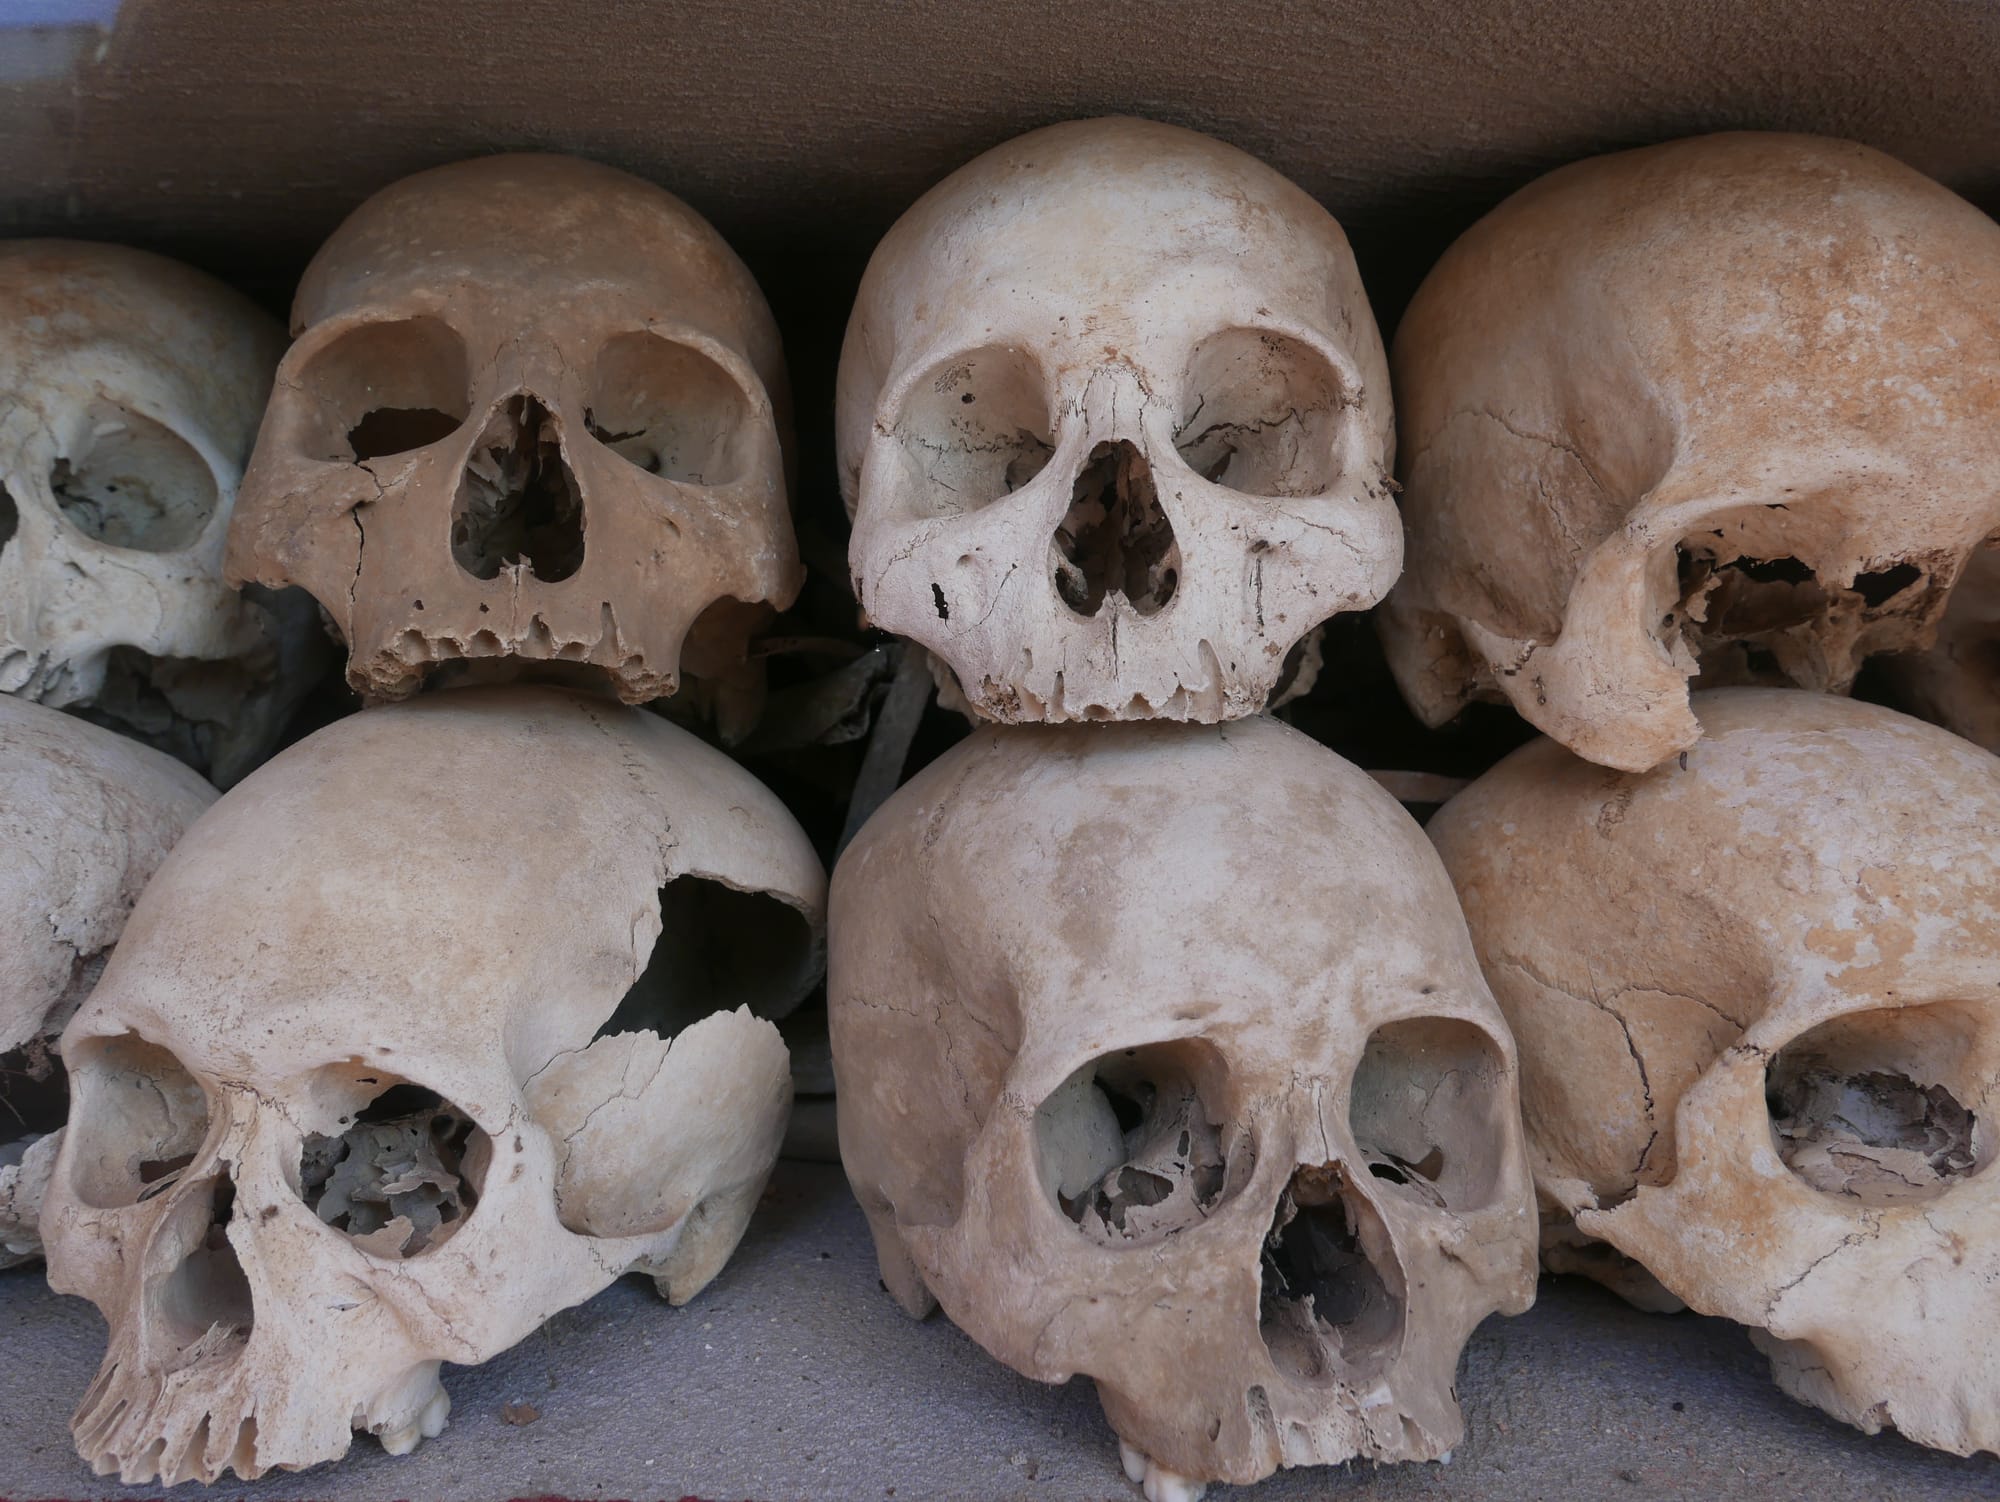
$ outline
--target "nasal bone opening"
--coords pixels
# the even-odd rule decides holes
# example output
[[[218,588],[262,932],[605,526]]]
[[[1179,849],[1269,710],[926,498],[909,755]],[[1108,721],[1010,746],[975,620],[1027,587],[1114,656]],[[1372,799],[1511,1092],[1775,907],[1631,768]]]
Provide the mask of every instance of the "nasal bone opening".
[[[1370,1201],[1354,1187],[1341,1163],[1298,1168],[1280,1198],[1261,1256],[1260,1333],[1278,1371],[1308,1383],[1349,1381],[1384,1370],[1400,1345],[1406,1301],[1405,1282],[1385,1226]]]
[[[1110,594],[1121,594],[1140,616],[1150,616],[1167,605],[1179,581],[1181,558],[1171,522],[1160,504],[1148,459],[1131,441],[1123,439],[1096,444],[1073,484],[1071,503],[1053,538],[1051,562],[1055,588],[1068,608],[1086,618],[1097,614]]]
[[[189,1249],[160,1285],[157,1307],[176,1332],[183,1349],[192,1346],[219,1330],[246,1339],[253,1325],[253,1304],[249,1282],[226,1232],[235,1214],[236,1189],[228,1173],[219,1173],[206,1186],[191,1186],[173,1214],[187,1219],[176,1229]]]
[[[571,577],[584,562],[584,516],[581,492],[561,449],[561,426],[555,414],[531,393],[517,393],[496,407],[475,442],[459,484],[452,515],[451,544],[454,559],[465,572],[481,580],[495,579],[503,567],[520,567],[546,583]]]

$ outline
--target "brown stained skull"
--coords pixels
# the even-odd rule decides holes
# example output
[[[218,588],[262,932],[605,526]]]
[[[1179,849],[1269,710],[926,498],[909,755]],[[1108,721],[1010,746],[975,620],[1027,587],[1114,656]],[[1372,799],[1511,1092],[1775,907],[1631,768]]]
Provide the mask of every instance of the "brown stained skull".
[[[1694,696],[1705,734],[1685,759],[1642,774],[1606,772],[1544,739],[1520,750],[1450,802],[1429,827],[1461,896],[1483,967],[1520,1046],[1523,1113],[1548,1226],[1547,1265],[1595,1277],[1644,1306],[1680,1303],[1748,1325],[1785,1391],[1871,1433],[1890,1425],[1918,1443],[1960,1453],[2000,1449],[1992,1283],[2000,1277],[2000,1137],[2000,760],[1965,741],[1884,708],[1799,690],[1727,689]]]
[[[750,274],[705,220],[665,191],[608,167],[560,156],[517,155],[474,160],[405,178],[362,205],[318,252],[293,303],[297,341],[285,359],[246,482],[228,560],[233,577],[303,584],[327,610],[349,645],[349,682],[370,698],[405,697],[441,665],[495,659],[571,665],[633,704],[675,692],[683,672],[741,683],[748,632],[763,606],[787,606],[803,582],[787,510],[787,390],[777,330]],[[725,724],[747,712],[739,702],[722,706]]]
[[[676,1305],[703,1288],[734,1250],[774,1162],[791,1098],[785,1049],[773,1024],[817,977],[825,880],[806,838],[773,796],[720,754],[651,713],[544,687],[469,688],[353,715],[289,749],[217,803],[182,840],[142,897],[102,980],[62,1037],[75,1094],[41,1217],[52,1286],[93,1300],[110,1325],[106,1358],[72,1421],[78,1449],[100,1474],[163,1484],[297,1468],[340,1456],[360,1429],[399,1454],[441,1431],[449,1408],[439,1366],[482,1362],[633,1269],[647,1273]]]
[[[1446,879],[1414,822],[1365,775],[1277,721],[1260,717],[1215,729],[1151,725],[982,729],[913,779],[863,829],[835,871],[829,984],[842,1158],[875,1237],[885,1284],[912,1314],[936,1304],[999,1360],[1040,1381],[1092,1376],[1133,1475],[1153,1498],[1184,1497],[1206,1480],[1253,1481],[1284,1465],[1442,1457],[1463,1432],[1452,1379],[1464,1340],[1487,1313],[1523,1310],[1532,1298],[1534,1227],[1517,1111],[1512,1045],[1479,975]]]
[[[1520,191],[1458,240],[1428,277],[1399,328],[1394,351],[1409,566],[1384,607],[1383,638],[1405,696],[1428,723],[1443,723],[1471,698],[1504,696],[1536,726],[1595,763],[1643,771],[1691,745],[1701,731],[1686,702],[1690,677],[1701,687],[1757,683],[1845,692],[1865,655],[1925,647],[1968,553],[2000,523],[2000,225],[1935,183],[1862,145],[1801,136],[1731,133],[1575,163]]]
[[[1373,605],[1396,575],[1402,550],[1388,483],[1392,417],[1381,343],[1346,240],[1335,221],[1295,185],[1245,153],[1194,132],[1141,120],[1107,119],[1061,124],[1014,139],[962,168],[909,209],[880,244],[863,279],[843,349],[836,408],[841,485],[855,525],[848,555],[858,597],[871,623],[919,642],[947,667],[972,712],[998,722],[1165,719],[1214,722],[1256,713],[1301,670],[1293,648],[1328,616]]]
[[[93,987],[147,880],[187,828],[215,798],[214,790],[178,761],[139,743],[42,705],[0,694],[0,1268],[39,1256],[38,1209],[59,1142],[67,1091],[55,1037]]]

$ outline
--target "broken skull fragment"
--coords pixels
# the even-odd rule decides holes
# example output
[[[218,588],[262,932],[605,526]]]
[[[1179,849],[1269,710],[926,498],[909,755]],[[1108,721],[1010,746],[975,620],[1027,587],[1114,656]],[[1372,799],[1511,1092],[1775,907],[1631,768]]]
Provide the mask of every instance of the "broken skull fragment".
[[[435,677],[564,672],[633,704],[675,693],[685,672],[718,683],[719,715],[734,731],[748,728],[762,681],[746,653],[749,631],[769,609],[789,605],[803,582],[787,507],[788,394],[778,331],[751,275],[707,222],[666,191],[609,167],[562,156],[501,155],[427,171],[386,188],[356,210],[314,257],[294,300],[295,343],[285,358],[246,481],[228,558],[232,578],[302,585],[319,600],[348,646],[348,682],[368,699],[404,698]]]
[[[135,741],[25,699],[0,696],[0,1268],[40,1256],[39,1211],[59,1142],[68,1095],[56,1035],[91,991],[146,882],[189,825],[214,799],[215,791],[180,762]]]
[[[1611,775],[1544,739],[1518,751],[1448,804],[1429,829],[1459,890],[1484,970],[1520,1046],[1523,1101],[1551,1268],[1595,1277],[1643,1306],[1685,1305],[1747,1325],[1783,1390],[1869,1432],[1892,1426],[1917,1443],[1958,1453],[1999,1449],[1990,1285],[2000,1273],[2000,1206],[1991,1169],[2000,1067],[2000,760],[1968,742],[1884,708],[1797,690],[1725,689],[1693,697],[1705,734],[1681,766]]]
[[[1524,188],[1458,239],[1427,277],[1399,327],[1394,352],[1409,563],[1381,614],[1384,644],[1406,699],[1427,724],[1443,724],[1473,697],[1504,698],[1539,729],[1595,763],[1643,771],[1690,747],[1700,733],[1688,689],[1750,683],[1846,693],[1866,655],[1925,649],[1967,556],[2000,526],[2000,226],[1955,194],[1889,157],[1853,142],[1745,132],[1702,137],[1576,162]]]
[[[723,756],[653,714],[552,689],[467,688],[358,713],[286,750],[200,818],[146,890],[102,979],[62,1037],[75,1097],[42,1209],[51,1284],[95,1301],[111,1327],[106,1358],[72,1421],[78,1448],[99,1473],[164,1484],[295,1468],[341,1456],[358,1428],[399,1454],[441,1429],[449,1409],[439,1366],[482,1362],[633,1269],[678,1305],[705,1287],[735,1248],[775,1159],[791,1096],[786,1051],[773,1024],[816,983],[822,951],[824,875],[805,837],[774,797]]]
[[[1443,1457],[1463,1432],[1452,1380],[1464,1340],[1486,1314],[1525,1309],[1533,1294],[1535,1229],[1510,1038],[1480,975],[1448,880],[1416,824],[1373,780],[1298,732],[1264,716],[1225,726],[984,727],[923,771],[880,809],[843,856],[833,879],[830,1002],[843,1162],[874,1235],[885,1285],[912,1314],[937,1306],[998,1359],[1041,1381],[1088,1375],[1149,1497],[1189,1496],[1205,1481],[1252,1482],[1283,1466]]]

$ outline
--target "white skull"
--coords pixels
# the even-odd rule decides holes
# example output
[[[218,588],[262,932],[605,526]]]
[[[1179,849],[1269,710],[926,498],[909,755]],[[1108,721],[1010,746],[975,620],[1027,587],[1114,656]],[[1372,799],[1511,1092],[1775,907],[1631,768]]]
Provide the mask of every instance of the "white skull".
[[[1446,876],[1413,820],[1368,777],[1287,726],[1263,717],[1213,729],[1155,725],[984,728],[911,780],[865,827],[836,868],[829,987],[842,1160],[873,1231],[886,1287],[916,1315],[934,1303],[999,1360],[1043,1382],[1089,1375],[1149,1497],[1188,1496],[1188,1479],[1249,1483],[1285,1465],[1443,1457],[1463,1432],[1452,1381],[1464,1340],[1486,1314],[1525,1309],[1533,1296],[1535,1231],[1510,1041],[1479,973]]]
[[[893,227],[870,261],[847,332],[837,387],[837,432],[842,490],[855,523],[849,555],[857,596],[872,624],[920,642],[951,668],[972,711],[999,722],[1156,718],[1213,722],[1257,712],[1282,682],[1289,649],[1329,615],[1373,605],[1399,570],[1402,540],[1388,486],[1392,411],[1381,343],[1344,235],[1331,217],[1296,186],[1246,154],[1194,132],[1138,120],[1106,119],[1050,126],[988,152],[932,190]]]
[[[1424,282],[1398,330],[1394,354],[1410,564],[1383,611],[1383,639],[1405,696],[1428,723],[1443,723],[1472,696],[1504,694],[1538,728],[1594,762],[1641,771],[1690,746],[1701,731],[1687,704],[1688,684],[1780,683],[1844,693],[1864,655],[1923,647],[1969,550],[2000,526],[2000,226],[1940,186],[1868,147],[1807,137],[1740,133],[1700,138],[1575,163],[1519,192],[1458,240]]]
[[[1483,966],[1520,1046],[1523,1106],[1539,1189],[1552,1219],[1549,1264],[1637,1294],[1633,1258],[1677,1301],[1748,1325],[1785,1391],[1871,1433],[1890,1424],[1916,1442],[1960,1453],[2000,1447],[2000,1384],[1991,1283],[2000,1275],[2000,1182],[1992,1170],[2000,1092],[2000,759],[1944,732],[1880,707],[1795,690],[1727,689],[1694,697],[1706,734],[1685,760],[1642,774],[1607,773],[1543,739],[1523,748],[1447,805],[1430,829],[1460,892]]]
[[[222,558],[232,502],[284,341],[277,323],[221,283],[163,257],[112,245],[30,240],[0,245],[0,690],[89,714],[174,753],[226,786],[262,758],[282,730],[293,686],[276,682],[319,632],[309,613],[243,599],[222,580]]]
[[[775,1158],[791,1097],[785,1049],[765,1015],[792,1005],[816,978],[825,881],[807,840],[773,796],[725,758],[654,715],[547,689],[465,689],[349,717],[288,750],[223,799],[190,831],[141,899],[102,981],[62,1037],[74,1100],[42,1214],[51,1285],[95,1301],[111,1327],[107,1357],[73,1420],[78,1448],[100,1473],[163,1483],[302,1466],[340,1456],[360,1428],[399,1454],[444,1424],[440,1362],[479,1363],[637,1267],[677,1304],[702,1288],[733,1250]]]
[[[329,613],[349,646],[348,681],[372,698],[409,695],[439,666],[500,658],[571,665],[635,703],[675,692],[682,669],[716,679],[742,670],[750,623],[794,598],[803,580],[788,516],[784,443],[790,420],[777,328],[750,274],[708,223],[666,191],[609,167],[562,156],[500,155],[420,173],[383,190],[357,209],[318,252],[294,299],[294,330],[246,483],[228,560],[232,577],[303,585]]]
[[[2000,536],[1973,552],[1951,593],[1938,625],[1936,641],[1929,650],[1890,657],[1884,662],[1886,673],[1901,705],[1921,716],[2000,754]]]
[[[59,1141],[64,1081],[54,1038],[93,986],[145,883],[187,826],[214,800],[215,791],[181,763],[134,741],[33,702],[0,695],[0,1268],[41,1255],[36,1216]]]

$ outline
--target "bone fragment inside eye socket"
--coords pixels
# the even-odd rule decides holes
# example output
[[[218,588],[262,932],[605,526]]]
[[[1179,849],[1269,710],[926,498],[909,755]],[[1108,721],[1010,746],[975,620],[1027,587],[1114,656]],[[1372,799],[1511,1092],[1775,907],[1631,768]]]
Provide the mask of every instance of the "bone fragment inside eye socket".
[[[302,1148],[299,1177],[303,1201],[322,1221],[348,1234],[362,1250],[388,1258],[413,1257],[442,1243],[462,1227],[479,1199],[472,1161],[479,1156],[474,1142],[484,1136],[468,1116],[432,1091],[403,1082],[381,1093],[342,1134],[309,1134]]]

